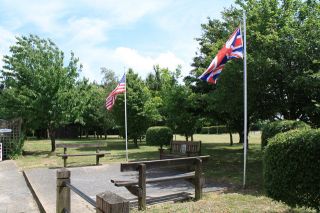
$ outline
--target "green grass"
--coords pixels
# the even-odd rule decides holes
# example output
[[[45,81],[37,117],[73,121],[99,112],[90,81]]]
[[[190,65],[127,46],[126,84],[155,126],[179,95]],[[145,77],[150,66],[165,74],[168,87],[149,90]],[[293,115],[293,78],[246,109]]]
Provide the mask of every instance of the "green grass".
[[[207,179],[219,185],[227,186],[227,190],[222,192],[206,193],[201,201],[195,202],[188,202],[172,204],[164,204],[148,207],[147,212],[313,212],[305,209],[293,209],[282,203],[273,201],[264,195],[263,187],[262,164],[262,155],[260,137],[260,133],[249,134],[249,146],[247,162],[247,185],[246,189],[242,189],[243,173],[243,153],[242,144],[238,143],[238,135],[233,135],[234,141],[234,146],[229,146],[229,134],[213,135],[194,135],[194,140],[202,140],[202,155],[211,155],[211,157],[204,169]],[[55,154],[50,152],[50,140],[30,140],[25,142],[24,149],[24,155],[18,158],[16,162],[21,169],[26,169],[38,167],[49,167],[51,168],[62,167],[63,163],[62,159],[56,156],[56,153],[63,153],[63,149],[57,149]],[[124,140],[117,137],[113,137],[106,140],[99,139],[65,140],[57,140],[57,142],[72,143],[107,142],[108,146],[106,150],[111,152],[111,156],[107,156],[100,159],[102,164],[125,161],[125,145]],[[158,147],[146,146],[145,142],[139,143],[139,148],[135,148],[132,142],[129,142],[129,160],[137,161],[142,160],[159,159]],[[89,156],[87,157],[73,157],[68,159],[68,167],[95,165],[95,156]],[[95,149],[89,148],[81,148],[79,149],[70,149],[67,153],[91,152],[95,152]],[[175,140],[184,140],[185,138],[180,136],[176,136]]]

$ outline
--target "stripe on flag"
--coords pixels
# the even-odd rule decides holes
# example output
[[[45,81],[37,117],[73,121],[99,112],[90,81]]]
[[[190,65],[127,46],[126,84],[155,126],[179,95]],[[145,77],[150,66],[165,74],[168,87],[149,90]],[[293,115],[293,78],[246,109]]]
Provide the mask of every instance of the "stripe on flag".
[[[106,103],[105,105],[108,110],[111,110],[113,106],[114,105],[118,94],[120,94],[126,92],[126,76],[125,73],[114,90],[110,93],[106,99]]]

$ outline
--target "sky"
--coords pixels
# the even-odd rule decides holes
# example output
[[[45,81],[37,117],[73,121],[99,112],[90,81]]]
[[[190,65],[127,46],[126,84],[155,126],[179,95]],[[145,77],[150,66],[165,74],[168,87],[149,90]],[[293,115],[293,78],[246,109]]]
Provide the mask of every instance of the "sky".
[[[178,65],[182,65],[182,75],[187,75],[191,69],[192,60],[198,47],[196,38],[201,36],[201,24],[207,23],[207,17],[219,19],[224,8],[229,8],[234,0],[103,0],[0,0],[0,68],[3,64],[2,59],[4,55],[9,54],[9,47],[15,44],[15,36],[34,34],[44,38],[50,38],[65,54],[67,61],[72,50],[83,66],[81,75],[93,81],[101,82],[100,68],[105,67],[112,70],[120,77],[126,69],[131,68],[144,78],[149,73],[153,71],[153,65],[174,70]]]

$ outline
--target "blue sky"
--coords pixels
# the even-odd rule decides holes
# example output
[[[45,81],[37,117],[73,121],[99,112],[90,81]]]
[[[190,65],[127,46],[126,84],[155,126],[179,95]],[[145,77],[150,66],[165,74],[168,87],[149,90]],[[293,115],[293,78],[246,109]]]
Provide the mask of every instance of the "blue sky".
[[[65,52],[66,58],[72,50],[83,65],[82,75],[97,82],[101,82],[100,67],[104,67],[114,70],[119,77],[125,68],[131,67],[143,77],[152,71],[152,66],[156,64],[173,69],[182,64],[183,75],[187,75],[191,69],[190,65],[197,49],[195,38],[201,35],[201,24],[206,22],[206,17],[219,18],[222,9],[233,4],[233,0],[201,0],[197,1],[191,0],[73,0],[30,0],[26,1],[20,0],[0,0],[0,66],[4,65],[2,59],[3,55],[8,54],[9,46],[15,44],[15,36],[34,34],[44,38],[49,38],[55,42],[61,50]]]

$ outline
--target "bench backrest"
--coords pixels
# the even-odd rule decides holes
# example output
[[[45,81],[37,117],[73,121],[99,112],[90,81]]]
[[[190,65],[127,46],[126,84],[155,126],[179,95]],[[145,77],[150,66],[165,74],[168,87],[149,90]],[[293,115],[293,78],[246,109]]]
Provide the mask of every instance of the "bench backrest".
[[[185,153],[189,152],[194,153],[200,153],[201,149],[201,141],[172,141],[170,147],[171,145],[171,152],[174,153]]]
[[[98,148],[107,147],[107,144],[105,143],[85,143],[81,144],[77,143],[56,143],[55,147],[58,148]]]
[[[135,162],[121,163],[121,168],[120,166],[121,172],[128,171],[137,171],[140,164],[145,164],[147,169],[163,167],[182,166],[187,165],[191,165],[195,164],[197,159],[202,159],[202,161],[206,161],[208,160],[210,156],[208,155],[204,156],[190,157],[182,158],[168,159],[162,160],[142,161]]]

